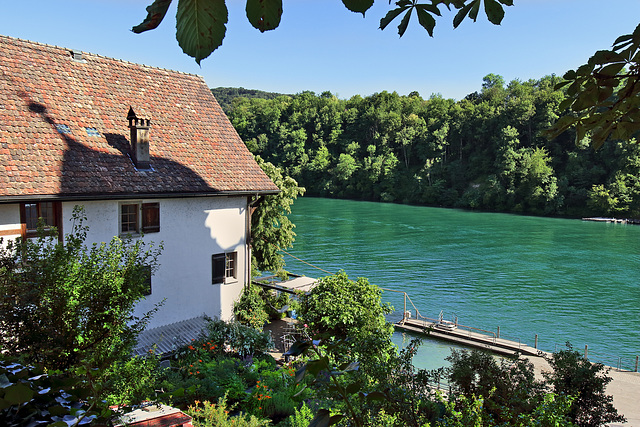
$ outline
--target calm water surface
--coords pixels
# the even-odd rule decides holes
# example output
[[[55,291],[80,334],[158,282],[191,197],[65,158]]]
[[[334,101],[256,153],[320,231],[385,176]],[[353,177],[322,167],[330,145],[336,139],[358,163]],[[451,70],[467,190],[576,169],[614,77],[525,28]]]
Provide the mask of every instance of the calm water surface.
[[[494,331],[500,325],[501,337],[518,340],[533,346],[535,334],[539,335],[538,348],[550,351],[562,348],[567,341],[582,352],[588,344],[590,359],[616,366],[620,356],[623,367],[632,368],[640,351],[640,226],[587,222],[575,220],[470,212],[447,209],[327,199],[301,198],[296,201],[290,217],[296,225],[297,239],[290,253],[322,269],[332,272],[344,269],[352,279],[362,276],[381,287],[406,291],[423,316],[436,317],[442,309],[448,319],[456,316],[461,324]],[[287,268],[292,272],[319,277],[327,274],[286,256]],[[403,306],[402,295],[386,292],[383,297],[401,313]],[[448,353],[448,346],[431,342],[429,354],[434,351]],[[402,342],[402,336],[396,333],[395,342]]]

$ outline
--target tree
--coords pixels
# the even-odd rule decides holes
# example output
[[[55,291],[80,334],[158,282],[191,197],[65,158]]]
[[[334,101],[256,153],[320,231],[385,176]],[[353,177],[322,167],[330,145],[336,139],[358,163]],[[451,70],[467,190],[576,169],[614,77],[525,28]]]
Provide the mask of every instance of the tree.
[[[553,369],[552,373],[543,373],[547,382],[551,384],[557,394],[573,395],[577,397],[570,411],[569,415],[574,423],[581,427],[598,427],[614,422],[626,422],[625,417],[619,414],[612,403],[613,397],[605,394],[605,388],[612,378],[606,375],[608,371],[602,364],[590,362],[568,344],[566,349],[555,353],[547,359]]]
[[[84,216],[81,208],[75,207],[73,215],[73,226],[63,241],[58,241],[56,230],[45,231],[42,222],[37,239],[10,241],[4,246],[0,243],[0,376],[3,391],[0,395],[0,424],[15,425],[12,420],[19,420],[20,425],[27,420],[33,423],[61,421],[64,414],[71,424],[111,415],[105,399],[123,372],[120,367],[130,356],[139,334],[143,330],[155,309],[138,318],[134,316],[134,305],[144,296],[150,276],[156,268],[162,246],[146,245],[140,238],[135,241],[114,237],[110,242],[85,246],[87,228],[83,224]]]
[[[334,275],[321,278],[311,292],[303,296],[300,316],[308,326],[310,331],[314,331],[328,343],[342,342],[332,350],[332,354],[341,363],[350,357],[360,362],[365,368],[384,361],[393,351],[394,347],[390,340],[394,329],[384,316],[393,310],[390,306],[381,303],[381,291],[377,286],[370,284],[366,278],[359,278],[354,281],[349,279],[346,272],[342,271]]]
[[[156,268],[161,246],[148,249],[141,239],[134,241],[114,237],[109,243],[95,244],[89,248],[85,244],[87,229],[83,224],[83,210],[77,207],[74,211],[72,229],[63,242],[45,235],[43,229],[37,239],[9,241],[5,247],[0,247],[0,346],[7,355],[21,356],[28,362],[50,369],[64,370],[84,364],[93,367],[103,368],[129,355],[138,335],[144,328],[152,312],[138,318],[133,316],[134,306],[144,295],[148,278]]]
[[[273,182],[277,185],[280,190],[278,194],[265,196],[258,204],[251,217],[252,271],[270,271],[278,273],[282,271],[285,265],[283,255],[278,251],[291,247],[295,238],[294,225],[287,216],[291,211],[291,206],[296,198],[304,193],[305,189],[298,186],[294,179],[283,174],[281,169],[268,162],[264,161],[260,156],[255,156],[256,161]]]
[[[518,418],[524,414],[530,414],[542,403],[544,394],[544,383],[535,380],[533,364],[525,359],[511,360],[503,359],[499,362],[492,354],[476,350],[471,351],[454,349],[447,359],[452,365],[447,369],[450,382],[456,386],[462,394],[468,398],[475,396],[484,396],[484,411],[491,415],[492,420],[499,425],[515,425]]]

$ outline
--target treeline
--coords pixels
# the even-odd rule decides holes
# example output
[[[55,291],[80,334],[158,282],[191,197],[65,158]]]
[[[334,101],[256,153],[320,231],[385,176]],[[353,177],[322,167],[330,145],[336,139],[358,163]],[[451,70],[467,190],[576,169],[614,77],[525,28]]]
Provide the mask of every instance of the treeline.
[[[212,94],[213,94],[223,110],[228,113],[231,109],[233,100],[239,97],[269,99],[273,99],[279,96],[283,96],[284,94],[251,89],[231,87],[219,87],[211,89]]]
[[[406,96],[385,92],[366,97],[357,96],[342,101],[328,92],[317,95],[312,92],[267,99],[236,97],[229,112],[230,120],[252,152],[277,165],[306,188],[309,195],[546,215],[640,217],[640,146],[634,141],[608,141],[598,152],[592,149],[587,138],[576,145],[574,132],[569,131],[550,141],[541,134],[561,116],[558,106],[564,97],[563,92],[554,90],[558,77],[548,76],[538,80],[504,82],[501,76],[490,74],[483,79],[482,90],[457,101],[434,95],[425,100],[415,92]]]

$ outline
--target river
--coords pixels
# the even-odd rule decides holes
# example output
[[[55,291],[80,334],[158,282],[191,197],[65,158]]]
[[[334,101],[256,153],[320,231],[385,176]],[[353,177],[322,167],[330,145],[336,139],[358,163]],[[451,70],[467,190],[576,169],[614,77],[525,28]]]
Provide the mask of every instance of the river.
[[[378,286],[407,292],[422,315],[435,318],[442,310],[449,321],[456,317],[461,324],[492,331],[500,327],[500,336],[533,345],[537,333],[538,348],[549,351],[562,349],[567,341],[582,352],[587,344],[590,360],[628,369],[634,369],[636,355],[640,355],[640,226],[590,222],[576,220],[475,212],[439,208],[305,197],[296,200],[290,218],[296,225],[297,238],[290,254],[328,272],[343,270],[352,278],[365,277]],[[418,356],[421,367],[435,368],[449,352],[448,344],[431,341]],[[286,255],[287,269],[292,272],[320,278],[326,273]],[[403,295],[385,291],[382,299],[391,303],[400,316],[403,309]],[[395,334],[394,341],[402,342],[402,334]]]

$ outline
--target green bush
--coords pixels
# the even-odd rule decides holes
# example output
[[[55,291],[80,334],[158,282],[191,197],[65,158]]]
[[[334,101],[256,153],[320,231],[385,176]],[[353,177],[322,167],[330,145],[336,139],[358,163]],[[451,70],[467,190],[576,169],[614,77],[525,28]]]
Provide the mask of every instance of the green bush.
[[[195,401],[193,406],[190,406],[186,413],[193,418],[192,424],[196,427],[261,427],[270,425],[270,421],[265,419],[260,419],[252,415],[245,415],[241,413],[235,416],[230,416],[230,412],[233,412],[234,406],[227,407],[226,396],[218,398],[217,404],[213,404],[208,401],[204,401],[200,407],[200,401]]]
[[[273,342],[269,333],[235,322],[226,322],[219,320],[210,321],[207,327],[207,334],[205,338],[190,346],[194,346],[199,349],[202,348],[207,352],[221,353],[227,348],[236,353],[242,357],[248,357],[267,352],[273,346]]]
[[[544,373],[546,379],[557,394],[572,395],[576,397],[569,413],[571,420],[580,427],[599,427],[614,422],[625,422],[625,417],[619,414],[613,404],[613,397],[605,393],[606,386],[613,379],[607,375],[608,369],[600,363],[593,363],[586,359],[578,352],[573,350],[568,342],[567,349],[554,353],[547,359],[553,369],[552,373]]]
[[[237,321],[244,325],[250,326],[257,329],[261,329],[268,320],[269,316],[266,310],[266,306],[265,301],[261,294],[260,287],[256,285],[251,284],[245,288],[241,297],[234,305],[234,315]]]
[[[334,275],[321,278],[311,292],[302,297],[301,320],[313,331],[317,331],[317,338],[323,337],[326,343],[337,342],[341,344],[332,349],[331,354],[338,362],[358,360],[365,370],[388,359],[390,355],[395,353],[396,347],[391,341],[393,326],[386,320],[385,315],[393,311],[392,307],[381,302],[381,291],[377,286],[370,284],[366,278],[359,278],[355,281],[349,279],[346,272],[342,271]]]
[[[162,370],[159,365],[159,357],[151,353],[145,357],[136,356],[124,361],[117,362],[108,369],[107,377],[111,379],[111,383],[109,388],[110,392],[107,398],[108,404],[114,406],[130,406],[146,400],[155,400],[155,391],[162,376]]]
[[[293,415],[289,416],[285,424],[286,427],[309,427],[310,423],[313,418],[313,413],[304,402],[300,408],[296,408]]]

